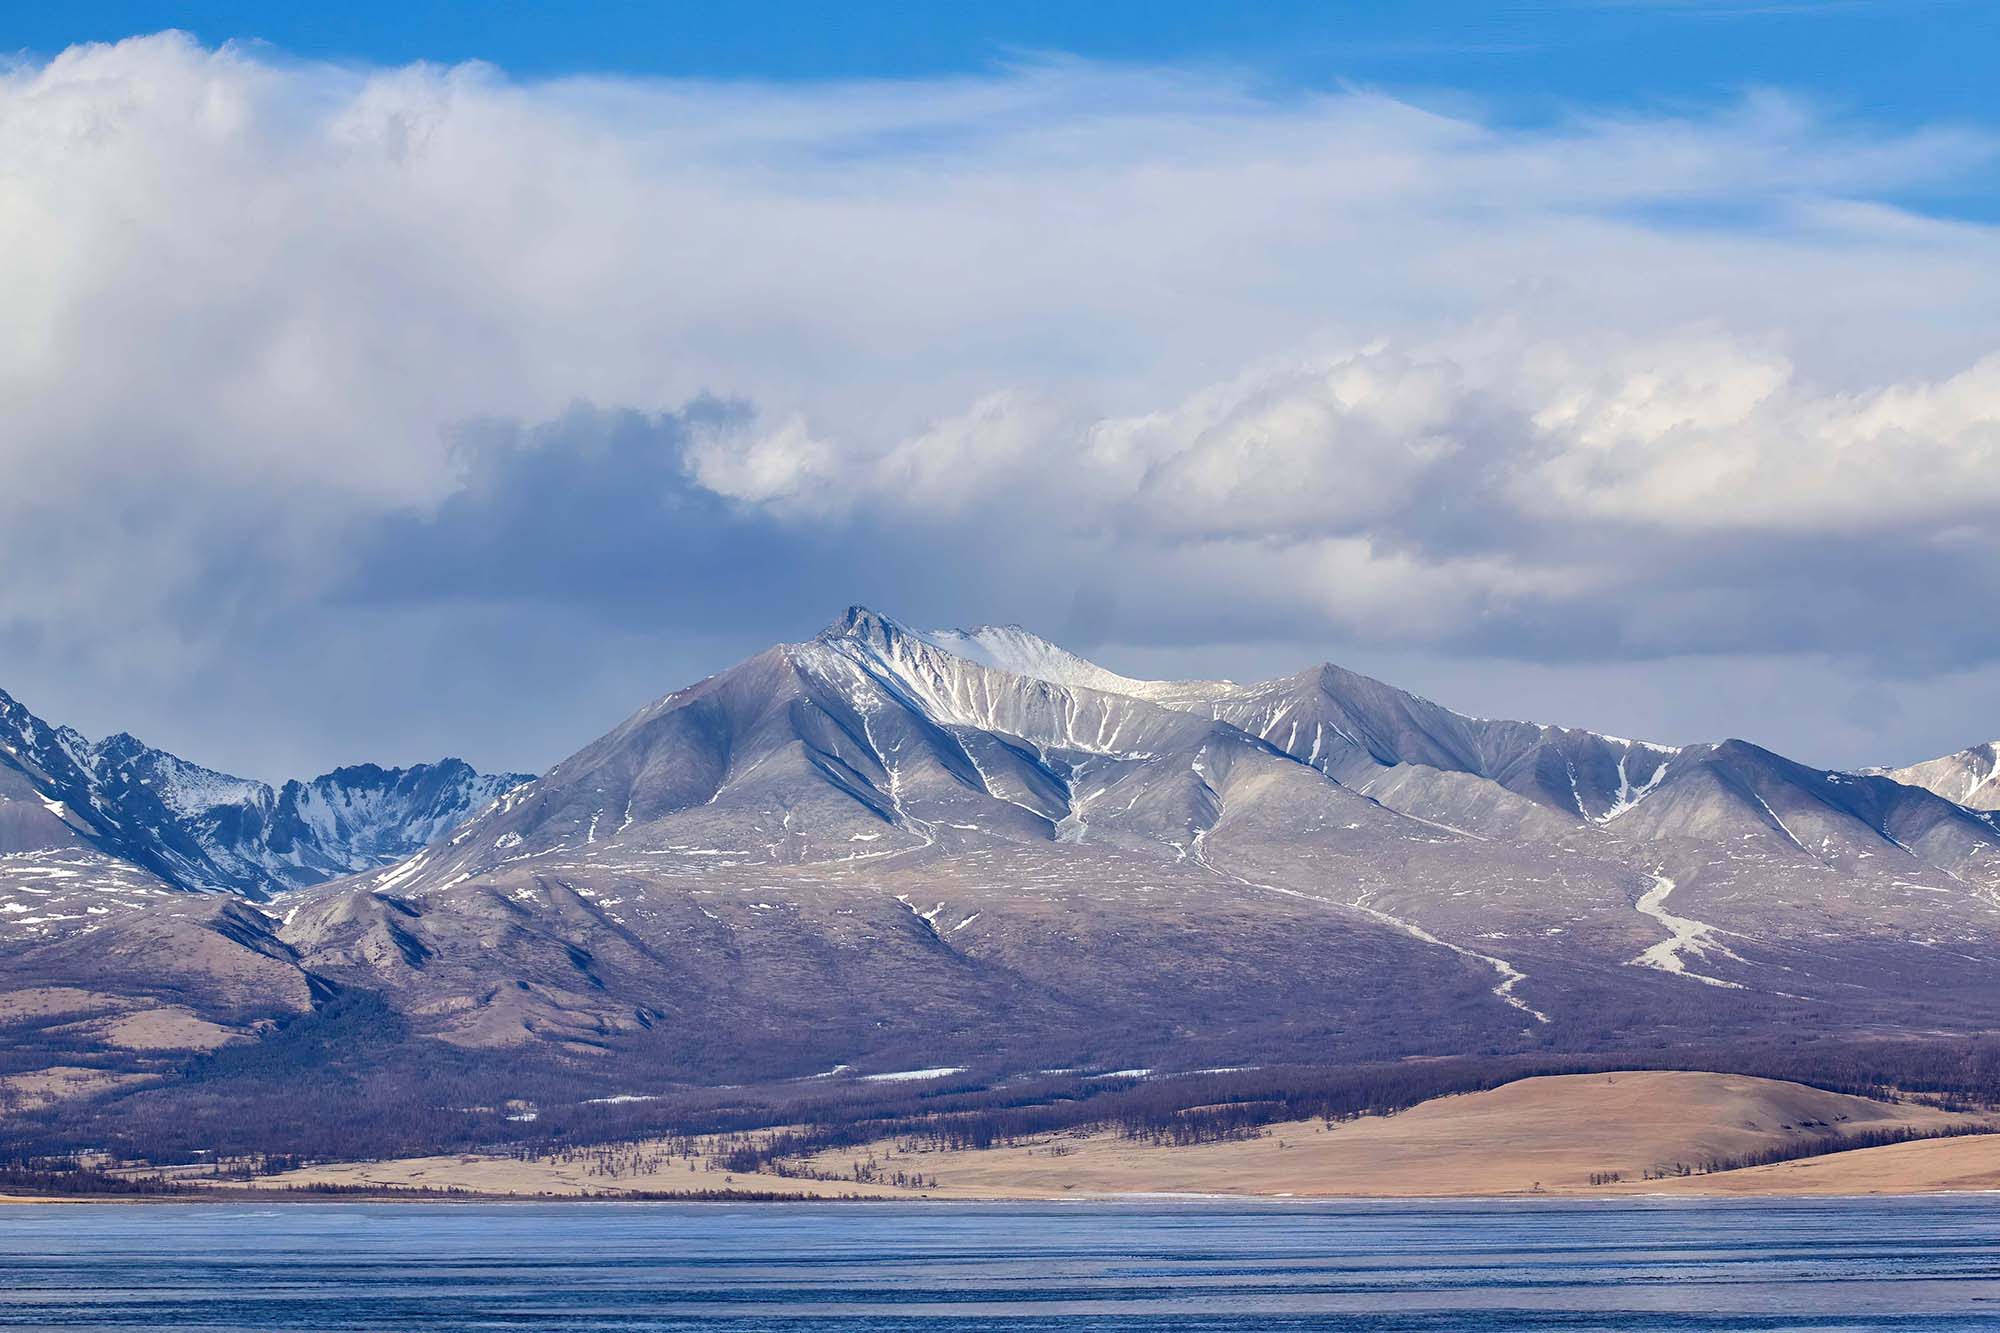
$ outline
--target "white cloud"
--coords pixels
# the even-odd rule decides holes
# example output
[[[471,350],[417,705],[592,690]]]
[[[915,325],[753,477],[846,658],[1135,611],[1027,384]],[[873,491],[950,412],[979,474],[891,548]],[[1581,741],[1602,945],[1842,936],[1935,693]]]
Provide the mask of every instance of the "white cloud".
[[[837,484],[835,452],[827,443],[814,437],[801,416],[795,414],[766,429],[754,420],[734,418],[698,428],[689,451],[687,470],[694,482],[717,495],[754,504],[813,513],[830,497],[825,488]]]
[[[162,34],[0,72],[0,634],[13,684],[197,681],[223,657],[264,651],[279,620],[337,623],[370,525],[428,513],[470,484],[452,445],[468,421],[556,422],[573,402],[656,414],[713,394],[757,411],[700,418],[680,460],[689,479],[767,523],[849,543],[857,595],[907,597],[967,618],[1058,613],[1080,586],[1115,600],[1133,636],[1157,643],[1280,633],[1471,654],[1640,654],[1684,650],[1857,653],[1851,605],[1805,572],[1859,534],[1878,570],[1958,569],[1903,616],[1940,624],[1993,573],[2000,237],[1895,206],[1898,193],[1992,170],[1995,143],[1965,129],[1874,134],[1774,94],[1695,116],[1594,115],[1535,130],[1440,114],[1364,90],[1267,99],[1222,76],[1051,62],[980,78],[782,86],[590,79],[521,84],[488,67],[334,68]],[[884,532],[923,549],[877,568]]]
[[[1338,565],[1346,587],[1369,562],[1402,577],[1422,566],[1432,596],[1445,596],[1459,569],[1468,587],[1559,597],[1630,577],[1638,561],[1656,578],[1693,553],[1674,546],[1727,534],[1803,544],[1879,537],[1925,547],[1948,533],[1992,553],[2000,535],[2000,355],[1940,377],[1845,391],[1810,384],[1787,357],[1724,337],[1499,344],[1479,338],[1406,350],[1395,344],[1245,373],[1139,417],[1066,418],[1041,399],[998,394],[902,443],[878,461],[862,446],[837,465],[835,446],[819,445],[820,500],[896,511],[906,518],[974,510],[1032,513],[1045,531],[1073,536],[1112,532],[1135,547],[1247,543]],[[1605,551],[1605,533],[1615,530],[1625,548]]]

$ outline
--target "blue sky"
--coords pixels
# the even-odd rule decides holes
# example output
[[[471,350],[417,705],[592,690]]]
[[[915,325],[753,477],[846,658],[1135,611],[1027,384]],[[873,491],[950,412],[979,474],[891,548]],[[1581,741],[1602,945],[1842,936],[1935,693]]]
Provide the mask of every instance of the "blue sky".
[[[120,730],[262,778],[456,752],[488,768],[543,768],[644,701],[863,603],[919,624],[1026,623],[1129,673],[1258,678],[1330,658],[1485,716],[1526,716],[1677,742],[1742,734],[1821,764],[1901,763],[2000,736],[2000,278],[2000,133],[1991,0],[1609,0],[1535,4],[404,4],[17,6],[0,30],[0,158],[10,171],[0,226],[0,688],[94,735]]]
[[[308,57],[400,64],[415,60],[486,60],[522,76],[599,72],[729,78],[907,77],[985,70],[1023,53],[1061,52],[1110,62],[1224,62],[1257,71],[1277,86],[1324,87],[1348,80],[1443,96],[1477,95],[1526,118],[1572,103],[1607,105],[1706,103],[1757,85],[1809,90],[1842,112],[1897,123],[1958,119],[1990,122],[1996,114],[1993,72],[2000,15],[1986,0],[1432,0],[1422,3],[1280,0],[1238,4],[1156,0],[932,4],[766,0],[735,4],[585,0],[561,4],[445,4],[427,0],[356,0],[338,5],[78,0],[70,4],[17,7],[0,40],[45,55],[77,41],[114,39],[167,27],[185,28],[206,42],[253,38]]]

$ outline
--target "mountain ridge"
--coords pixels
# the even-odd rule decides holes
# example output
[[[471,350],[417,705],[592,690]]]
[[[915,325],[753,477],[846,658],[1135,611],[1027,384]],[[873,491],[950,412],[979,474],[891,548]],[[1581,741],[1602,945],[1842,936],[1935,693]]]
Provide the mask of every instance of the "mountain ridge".
[[[47,842],[1,862],[75,886],[60,923],[32,895],[0,920],[0,968],[18,997],[48,996],[59,1037],[114,1051],[164,1021],[216,1043],[253,1042],[320,1013],[374,1012],[387,1032],[366,1060],[454,1063],[623,1096],[635,1089],[951,1069],[988,1083],[1051,1069],[1177,1069],[1461,1054],[1593,1051],[1752,1037],[1984,1031],[2000,963],[2000,831],[1980,813],[1885,776],[1821,771],[1740,740],[1671,747],[1544,724],[1473,718],[1329,663],[1267,682],[1146,682],[1118,675],[1018,628],[922,632],[858,606],[809,639],[775,646],[647,704],[534,779],[512,784],[402,857],[374,845],[362,869],[258,903],[229,894],[192,895],[79,860],[108,838],[84,814],[171,765],[119,742],[102,765],[129,780],[66,795],[0,744],[0,835]],[[411,772],[339,769],[340,809],[299,783],[298,821],[347,837],[383,822],[376,798],[406,810]],[[13,749],[88,767],[90,743],[37,722]],[[192,807],[229,778],[174,769]]]
[[[50,725],[0,690],[0,767],[11,774],[11,801],[36,800],[72,834],[74,843],[129,863],[168,887],[186,891],[231,893],[258,900],[408,855],[522,781],[526,775],[482,775],[457,758],[395,769],[369,764],[345,766],[308,780],[289,780],[280,787],[211,770],[119,732],[94,743],[69,727]],[[0,830],[0,854],[43,849],[29,844],[61,839],[45,826],[40,836],[10,839]]]
[[[1953,753],[1898,768],[1873,768],[1861,770],[1866,775],[1888,777],[1903,784],[1921,787],[1966,808],[1988,812],[2000,812],[2000,739],[1973,745]]]

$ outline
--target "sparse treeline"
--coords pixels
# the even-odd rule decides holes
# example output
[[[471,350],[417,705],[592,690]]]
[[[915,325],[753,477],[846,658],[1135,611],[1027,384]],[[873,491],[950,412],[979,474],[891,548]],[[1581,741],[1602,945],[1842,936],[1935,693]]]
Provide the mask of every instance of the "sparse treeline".
[[[1367,1114],[1390,1114],[1438,1096],[1486,1090],[1526,1077],[1634,1069],[1689,1069],[1779,1078],[1855,1095],[1886,1097],[1915,1093],[1956,1110],[2000,1106],[2000,1043],[1983,1040],[1945,1043],[1876,1042],[1802,1049],[1721,1049],[1589,1054],[1566,1058],[1498,1057],[1396,1062],[1334,1069],[1286,1068],[1128,1081],[1001,1107],[934,1108],[912,1115],[883,1114],[843,1123],[813,1124],[736,1143],[721,1161],[728,1169],[747,1172],[773,1163],[888,1137],[905,1138],[915,1148],[966,1149],[1018,1143],[1072,1130],[1099,1130],[1158,1144],[1180,1146],[1247,1137],[1274,1123],[1318,1119],[1331,1123]],[[802,1124],[800,1116],[766,1122]]]
[[[1814,1136],[1750,1153],[1715,1159],[1703,1164],[1707,1172],[1729,1171],[1840,1152],[1918,1141],[1994,1133],[1993,1129],[1979,1124],[1926,1129],[1894,1128]]]
[[[721,1164],[738,1172],[885,1137],[948,1148],[979,1148],[1090,1128],[1171,1146],[1248,1136],[1273,1123],[1395,1112],[1434,1096],[1482,1090],[1528,1076],[1622,1069],[1686,1069],[1761,1075],[1862,1095],[1917,1094],[1957,1108],[2000,1105],[2000,1038],[1817,1040],[1755,1045],[1716,1043],[1421,1058],[1362,1057],[1336,1045],[1324,1064],[1260,1059],[1256,1047],[1235,1052],[1234,1069],[1163,1077],[1094,1077],[1082,1072],[998,1078],[975,1071],[921,1082],[873,1083],[850,1079],[772,1079],[740,1087],[690,1086],[676,1043],[586,1056],[456,1047],[415,1035],[390,1007],[364,992],[346,991],[262,1038],[197,1055],[81,1055],[76,1065],[147,1077],[89,1102],[17,1107],[0,1124],[0,1161],[102,1154],[121,1162],[167,1164],[221,1160],[285,1165],[476,1150],[553,1154],[613,1143],[735,1135]],[[784,1068],[784,1057],[768,1049],[744,1054],[746,1069]],[[0,1040],[0,1066],[35,1067],[23,1049]],[[37,1033],[34,1040],[62,1043],[59,1033]]]
[[[796,1116],[770,1121],[799,1127],[738,1142],[719,1160],[726,1169],[742,1172],[764,1169],[774,1162],[891,1137],[918,1149],[979,1149],[1016,1144],[1070,1131],[1099,1130],[1153,1143],[1181,1146],[1246,1137],[1273,1123],[1317,1118],[1331,1122],[1362,1115],[1393,1113],[1442,1094],[1481,1090],[1533,1074],[1582,1072],[1599,1066],[1587,1062],[1510,1058],[1401,1062],[1334,1069],[1286,1068],[1136,1079],[1072,1081],[1061,1086],[1022,1087],[998,1106],[967,1099],[964,1104],[809,1123]]]
[[[125,1176],[84,1167],[75,1161],[61,1159],[0,1166],[0,1195],[25,1196],[99,1195],[125,1197],[168,1196],[191,1193],[194,1187],[159,1176]]]

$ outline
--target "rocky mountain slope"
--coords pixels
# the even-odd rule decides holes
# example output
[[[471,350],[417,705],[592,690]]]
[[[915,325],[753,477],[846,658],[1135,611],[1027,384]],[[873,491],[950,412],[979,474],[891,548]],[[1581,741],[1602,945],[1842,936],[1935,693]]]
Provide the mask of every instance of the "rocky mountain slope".
[[[194,891],[228,893],[255,900],[397,860],[426,845],[523,781],[524,775],[481,775],[455,758],[405,769],[353,766],[279,788],[205,769],[122,733],[94,743],[67,727],[51,726],[0,691],[0,893],[12,881],[64,882],[110,876],[134,892]],[[0,914],[24,906],[18,893],[0,902]]]
[[[1990,741],[1955,753],[1901,768],[1869,770],[1870,774],[1886,776],[1899,783],[1922,788],[1963,807],[1984,812],[2000,812],[2000,741]]]
[[[673,1084],[824,1078],[1000,1077],[1033,1070],[1187,1069],[1472,1052],[1629,1048],[1716,1037],[1984,1030],[2000,969],[2000,833],[1982,813],[1890,776],[1819,771],[1739,740],[1673,747],[1536,724],[1475,719],[1331,665],[1264,683],[1132,681],[1016,628],[921,632],[857,607],[811,640],[779,646],[650,704],[531,783],[484,779],[475,816],[469,776],[349,770],[259,803],[256,792],[15,722],[0,827],[20,857],[79,858],[126,856],[85,911],[40,936],[2,933],[0,1028],[62,1041],[168,1043],[143,1020],[171,1012],[178,1032],[247,1036],[339,997],[369,996],[402,1035],[514,1070],[549,1069],[618,1098]],[[283,867],[316,874],[338,854],[372,868],[259,904],[169,892],[260,872],[259,894],[283,887]],[[175,793],[143,860],[120,841],[134,788]],[[429,845],[383,865],[420,828]],[[251,811],[243,837],[216,810]]]

